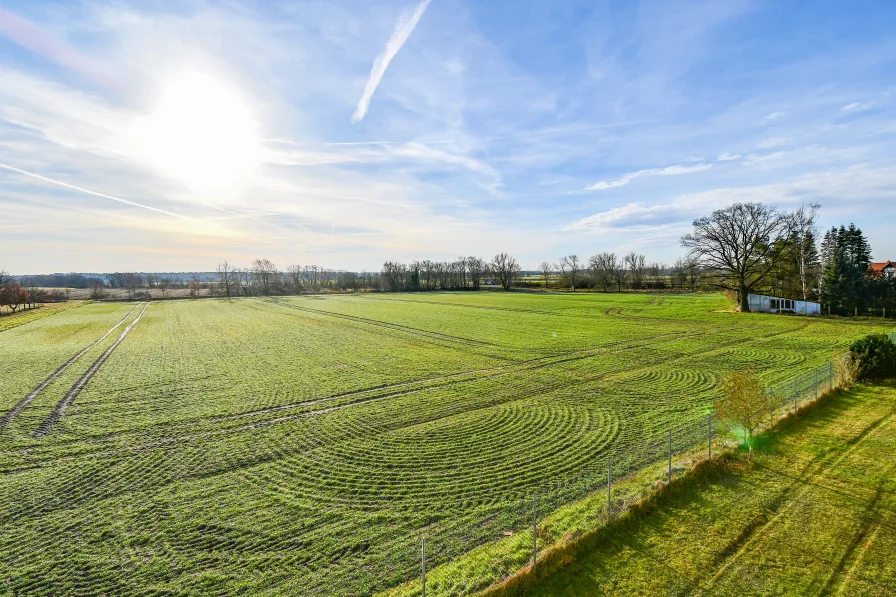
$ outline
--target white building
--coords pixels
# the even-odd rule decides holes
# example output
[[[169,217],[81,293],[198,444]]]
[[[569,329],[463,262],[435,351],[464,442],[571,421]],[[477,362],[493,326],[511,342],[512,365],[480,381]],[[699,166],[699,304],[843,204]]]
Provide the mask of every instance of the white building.
[[[755,294],[749,294],[748,299],[749,307],[751,312],[776,313],[788,313],[802,315],[821,315],[821,303]]]

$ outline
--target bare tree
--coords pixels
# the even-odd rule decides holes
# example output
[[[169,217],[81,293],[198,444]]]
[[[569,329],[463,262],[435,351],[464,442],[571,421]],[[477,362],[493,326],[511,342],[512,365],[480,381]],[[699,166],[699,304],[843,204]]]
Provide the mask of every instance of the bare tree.
[[[643,285],[646,267],[645,265],[646,259],[644,255],[633,251],[624,257],[625,268],[627,268],[632,288],[635,289],[640,289]]]
[[[189,296],[200,296],[202,287],[202,282],[199,274],[193,274],[190,279],[188,283],[189,292]]]
[[[103,285],[100,281],[96,281],[91,284],[90,289],[90,298],[94,300],[102,299],[105,295]]]
[[[239,273],[236,267],[235,267],[225,260],[225,261],[217,266],[217,275],[219,284],[225,292],[227,299],[230,300],[232,295],[232,291],[238,282]]]
[[[472,256],[467,258],[467,266],[473,290],[478,290],[480,287],[482,279],[487,273],[488,266],[482,258]]]
[[[509,290],[520,273],[520,268],[518,262],[508,254],[503,252],[496,255],[492,260],[490,266],[490,270],[504,290]]]
[[[617,286],[617,291],[622,291],[624,285],[627,277],[626,270],[624,266],[624,262],[615,260],[615,254],[614,257],[612,275],[613,279]]]
[[[14,292],[13,290],[14,284],[11,276],[6,272],[0,269],[0,316],[2,316],[2,307],[7,306],[12,307],[13,296]]]
[[[682,237],[681,244],[689,250],[689,255],[703,268],[712,270],[718,277],[715,283],[721,288],[736,291],[741,311],[749,311],[748,294],[762,285],[766,278],[776,267],[785,254],[778,247],[784,246],[791,229],[792,218],[772,207],[757,203],[737,203],[714,212],[711,216],[697,219],[693,223],[694,231]]]
[[[807,205],[803,204],[792,214],[792,226],[794,238],[797,245],[797,259],[803,300],[808,300],[810,281],[818,278],[818,274],[820,270],[815,242],[818,233],[817,226],[817,214],[821,204],[814,203]]]
[[[166,291],[171,285],[171,279],[167,277],[162,277],[158,279],[157,285],[161,294],[161,298],[165,298]]]
[[[589,266],[596,285],[601,285],[605,293],[614,280],[614,273],[617,267],[616,255],[613,253],[604,252],[589,258]]]
[[[261,294],[266,295],[270,295],[271,290],[271,286],[278,271],[275,265],[269,259],[255,259],[252,263],[252,272],[253,278]]]
[[[303,271],[302,265],[291,265],[287,267],[287,275],[294,294],[298,295],[300,293]]]
[[[545,289],[549,288],[549,283],[550,277],[554,270],[554,266],[550,262],[544,261],[540,263],[539,269],[543,276]]]
[[[575,292],[577,280],[581,271],[581,263],[577,255],[573,254],[562,257],[559,263],[559,267],[563,276],[569,279],[573,292]]]

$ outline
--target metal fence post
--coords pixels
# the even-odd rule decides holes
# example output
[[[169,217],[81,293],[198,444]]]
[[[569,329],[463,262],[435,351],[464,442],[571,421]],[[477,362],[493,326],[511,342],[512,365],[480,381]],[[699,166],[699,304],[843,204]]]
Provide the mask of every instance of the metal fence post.
[[[833,391],[833,361],[829,361],[829,391]]]
[[[712,433],[713,429],[712,428],[712,411],[708,415],[708,448],[709,460],[711,463],[712,457],[712,442],[713,438]]]
[[[609,523],[612,519],[612,509],[611,490],[612,484],[611,463],[611,459],[608,455],[607,474],[608,483],[607,496],[607,518]]]
[[[426,595],[426,570],[425,547],[425,535],[421,539],[421,552],[422,592],[423,597],[427,596]]]
[[[535,575],[537,571],[537,501],[536,492],[533,492],[533,550],[532,563],[533,575]]]
[[[669,433],[669,446],[668,469],[668,481],[671,482],[672,478],[672,431],[670,428]]]

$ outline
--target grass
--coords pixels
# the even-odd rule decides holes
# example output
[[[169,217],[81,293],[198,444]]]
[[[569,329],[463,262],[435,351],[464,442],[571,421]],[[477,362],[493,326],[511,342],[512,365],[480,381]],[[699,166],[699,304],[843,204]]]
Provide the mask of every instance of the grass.
[[[590,595],[891,595],[896,589],[896,565],[892,557],[896,544],[896,461],[891,457],[896,447],[896,383],[881,387],[859,386],[848,392],[837,392],[761,437],[754,461],[730,456],[689,476],[614,525],[548,557],[541,568],[549,572],[534,582],[525,575],[485,593],[490,597],[517,595],[563,597]]]
[[[52,303],[42,304],[32,309],[21,309],[15,312],[8,310],[0,314],[0,332],[58,313],[81,306],[83,303],[80,301],[67,301],[69,302]]]
[[[0,333],[0,407],[6,412],[80,350],[89,349],[28,403],[0,433],[0,587],[18,594],[140,594],[365,595],[399,585],[416,574],[421,532],[430,540],[432,565],[444,564],[473,548],[504,550],[497,541],[510,529],[523,550],[522,530],[530,522],[532,489],[543,491],[542,513],[556,510],[555,535],[580,526],[588,512],[560,508],[585,496],[602,481],[607,454],[620,455],[618,475],[633,474],[644,461],[626,459],[668,432],[701,422],[725,371],[749,365],[757,367],[766,382],[773,384],[819,365],[860,335],[883,328],[874,322],[733,314],[727,301],[718,295],[553,295],[484,293],[373,294],[260,300],[169,301],[150,304],[139,322],[96,372],[49,435],[34,439],[31,434],[135,318],[134,304],[91,304]],[[451,588],[453,594],[474,592],[518,568],[515,554],[496,568],[484,563]],[[644,484],[654,480],[657,470],[647,469]],[[120,321],[122,325],[97,344],[93,344]]]

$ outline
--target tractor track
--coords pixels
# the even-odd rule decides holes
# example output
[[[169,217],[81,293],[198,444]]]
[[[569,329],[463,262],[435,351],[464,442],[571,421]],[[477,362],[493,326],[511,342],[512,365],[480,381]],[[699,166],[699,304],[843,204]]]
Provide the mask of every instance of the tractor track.
[[[51,383],[68,369],[72,365],[91,349],[104,340],[126,321],[140,305],[138,304],[120,321],[111,328],[100,338],[76,354],[56,370],[20,401],[0,419],[0,429],[3,429],[13,419],[35,398]]]
[[[140,313],[134,321],[128,325],[119,337],[88,369],[76,382],[54,409],[32,434],[33,439],[47,435],[65,413],[68,408],[74,401],[93,376],[112,353],[139,322],[150,303],[145,303]]]

